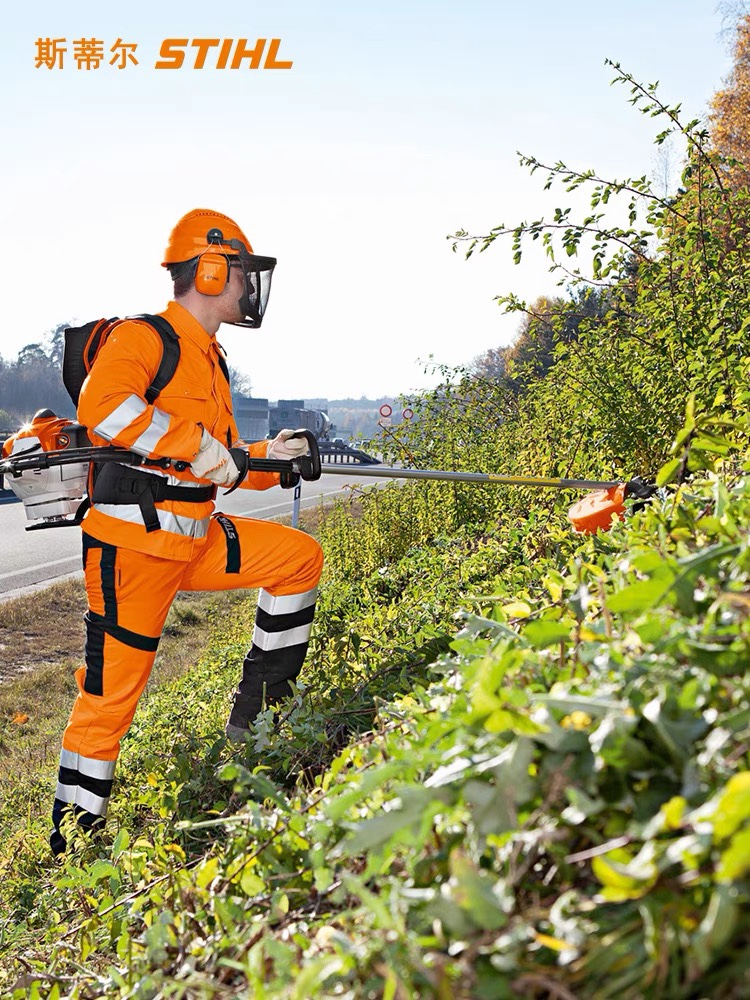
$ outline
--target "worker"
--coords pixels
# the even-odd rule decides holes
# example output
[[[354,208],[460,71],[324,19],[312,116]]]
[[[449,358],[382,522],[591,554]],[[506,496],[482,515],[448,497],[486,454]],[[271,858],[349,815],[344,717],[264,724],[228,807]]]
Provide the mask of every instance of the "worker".
[[[152,404],[147,399],[164,352],[162,339],[148,319],[128,319],[115,326],[102,346],[81,389],[77,415],[94,443],[133,450],[149,460],[172,458],[172,467],[102,465],[90,490],[90,508],[82,521],[84,574],[87,596],[85,664],[76,671],[78,693],[64,734],[53,814],[52,850],[57,855],[67,848],[60,822],[72,810],[80,827],[97,831],[104,823],[121,740],[129,727],[152,666],[166,616],[177,592],[260,587],[252,643],[246,656],[226,728],[229,739],[242,739],[259,712],[289,694],[306,654],[323,560],[319,544],[308,534],[273,522],[213,512],[216,490],[234,485],[241,473],[229,449],[238,445],[254,457],[290,460],[309,452],[308,442],[284,428],[272,441],[238,442],[225,359],[215,336],[221,323],[259,329],[266,308],[275,259],[256,255],[237,223],[217,212],[197,208],[179,220],[172,231],[163,261],[174,283],[174,298],[156,320],[165,320],[178,337],[179,357],[174,373]],[[241,484],[244,488],[265,489],[279,483],[278,473],[250,472]],[[188,463],[178,472],[175,462]]]

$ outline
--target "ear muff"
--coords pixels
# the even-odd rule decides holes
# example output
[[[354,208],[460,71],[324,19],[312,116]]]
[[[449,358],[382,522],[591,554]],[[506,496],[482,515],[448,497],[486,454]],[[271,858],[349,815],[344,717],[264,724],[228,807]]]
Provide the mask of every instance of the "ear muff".
[[[198,264],[195,277],[195,289],[204,295],[217,295],[221,294],[229,279],[229,263],[226,256],[215,252],[206,252],[201,255]]]

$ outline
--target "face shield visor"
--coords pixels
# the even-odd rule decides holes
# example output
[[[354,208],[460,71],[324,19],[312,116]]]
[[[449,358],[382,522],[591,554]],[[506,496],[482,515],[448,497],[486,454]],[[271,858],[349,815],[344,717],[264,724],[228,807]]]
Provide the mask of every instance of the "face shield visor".
[[[239,261],[244,277],[244,293],[238,301],[242,318],[235,321],[231,325],[253,328],[260,328],[270,294],[272,275],[278,259],[249,253],[242,242],[236,239],[232,239],[224,243],[237,252],[237,256],[232,255],[231,264],[236,266]]]

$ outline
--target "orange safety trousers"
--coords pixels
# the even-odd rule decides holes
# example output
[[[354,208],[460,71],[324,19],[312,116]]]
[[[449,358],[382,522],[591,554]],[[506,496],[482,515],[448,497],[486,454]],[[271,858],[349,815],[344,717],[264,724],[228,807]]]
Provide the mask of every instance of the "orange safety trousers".
[[[290,692],[289,682],[297,677],[306,653],[323,559],[319,544],[306,533],[274,523],[235,515],[215,514],[211,519],[205,542],[191,562],[170,560],[115,546],[83,534],[83,563],[89,609],[84,619],[86,626],[85,665],[76,671],[78,692],[63,739],[53,818],[52,847],[56,854],[66,848],[59,826],[64,812],[72,808],[82,828],[93,828],[104,823],[121,739],[127,731],[151,671],[165,619],[178,591],[214,591],[243,588],[260,588],[252,644],[245,661],[229,722],[244,729],[266,703],[271,704]]]

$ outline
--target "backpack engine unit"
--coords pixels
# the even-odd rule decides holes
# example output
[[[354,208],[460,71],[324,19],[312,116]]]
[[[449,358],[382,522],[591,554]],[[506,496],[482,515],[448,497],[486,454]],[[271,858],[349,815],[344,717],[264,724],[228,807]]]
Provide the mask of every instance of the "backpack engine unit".
[[[77,512],[87,493],[89,466],[88,461],[76,461],[71,463],[24,470],[17,473],[4,473],[4,483],[23,504],[27,519],[35,523],[27,526],[27,530],[73,523]],[[46,409],[34,416],[31,423],[9,439],[4,448],[4,456],[17,458],[52,451],[58,452],[85,447],[90,444],[84,427],[56,416]]]

